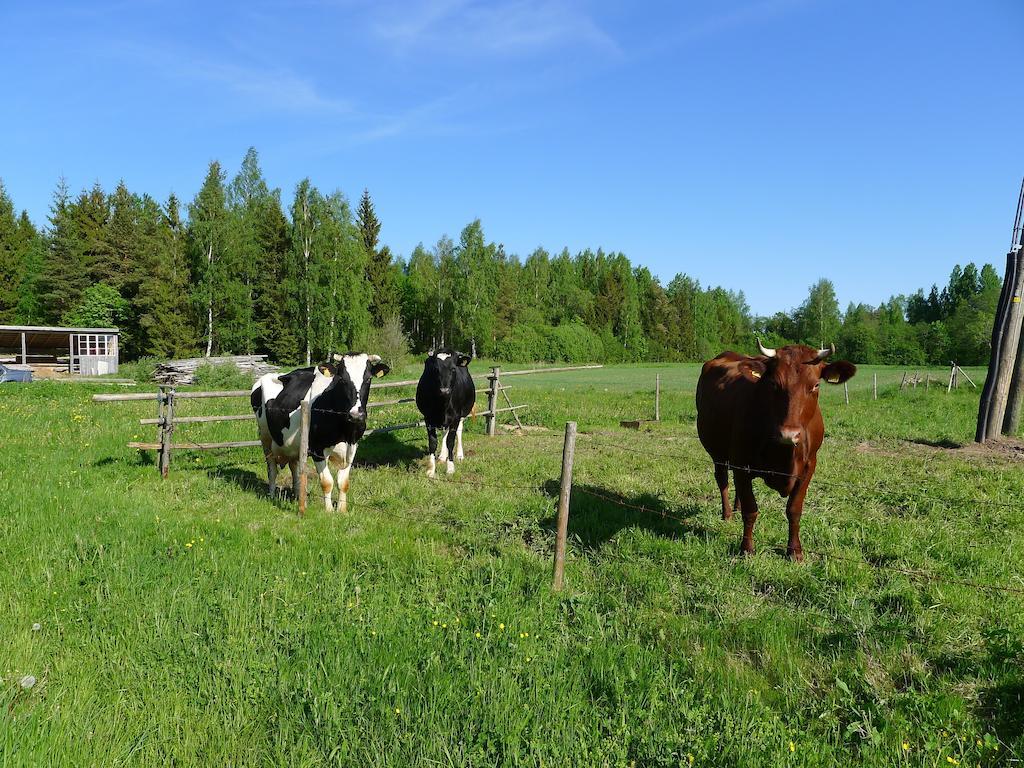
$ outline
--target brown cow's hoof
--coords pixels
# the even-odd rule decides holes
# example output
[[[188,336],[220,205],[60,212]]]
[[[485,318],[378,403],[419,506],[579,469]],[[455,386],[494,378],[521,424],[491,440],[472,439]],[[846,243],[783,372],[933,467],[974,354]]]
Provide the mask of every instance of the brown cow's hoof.
[[[732,519],[733,515],[734,514],[730,511],[726,512],[727,511],[723,511],[722,516],[722,520],[725,521],[729,521]]]
[[[753,546],[747,547],[741,545],[739,556],[744,557],[753,556],[755,553]]]
[[[804,557],[802,549],[797,550],[793,549],[787,549],[787,558],[795,562],[801,563],[804,561]]]

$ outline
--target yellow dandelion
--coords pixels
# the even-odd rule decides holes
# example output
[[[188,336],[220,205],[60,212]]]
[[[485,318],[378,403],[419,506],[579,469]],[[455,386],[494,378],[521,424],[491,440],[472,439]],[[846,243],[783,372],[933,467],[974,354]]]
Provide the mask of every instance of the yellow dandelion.
[[[188,548],[190,548],[193,546],[192,542],[189,542],[184,545]]]
[[[528,656],[527,658],[526,656],[526,662],[528,663],[532,661],[532,658]]]
[[[401,714],[401,709],[396,707],[395,710],[395,714]]]
[[[372,636],[376,636],[377,634],[378,633],[374,630],[371,630],[371,634]]]
[[[795,745],[793,741],[789,741],[789,748],[791,752],[795,752]]]
[[[959,761],[955,760],[952,756],[947,756],[946,758],[947,762],[953,765],[959,765]]]
[[[692,754],[688,754],[688,761],[691,766],[694,762],[694,757]]]
[[[499,623],[499,629],[504,631],[505,627],[504,623]]]
[[[460,623],[460,620],[457,616],[454,620],[455,623]]]
[[[981,739],[977,739],[976,743],[978,747],[982,747],[983,745],[983,743]]]
[[[435,627],[439,625],[439,623],[436,619],[434,622],[433,620],[433,626],[435,626]]]
[[[909,743],[905,741],[902,744],[902,749],[905,751],[909,751],[910,747]]]
[[[522,634],[525,636],[523,637],[528,638],[530,633],[526,632]]]
[[[481,639],[482,635],[480,632],[476,632],[475,635],[475,637],[479,639],[480,637]]]
[[[526,637],[526,636],[523,632],[519,633],[519,636],[521,639]]]

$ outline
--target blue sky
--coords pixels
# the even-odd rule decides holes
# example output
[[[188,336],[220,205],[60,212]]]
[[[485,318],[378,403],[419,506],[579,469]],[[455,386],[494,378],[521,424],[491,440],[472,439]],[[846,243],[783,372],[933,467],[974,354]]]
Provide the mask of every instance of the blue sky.
[[[880,300],[946,279],[955,262],[1004,262],[1023,165],[1024,2],[770,0],[649,3],[570,0],[423,0],[412,2],[333,0],[210,2],[135,0],[62,3],[5,1],[0,6],[0,49],[6,73],[0,128],[0,175],[17,205],[43,224],[59,175],[76,191],[97,181],[110,190],[122,177],[133,191],[192,199],[212,158],[234,173],[250,144],[258,148],[265,175],[289,203],[295,182],[307,175],[324,190],[339,188],[354,200],[368,187],[383,223],[382,240],[405,257],[420,240],[429,245],[479,216],[488,237],[523,257],[536,247],[620,250],[667,281],[678,272],[744,292],[755,312],[768,313],[797,305],[818,276],[833,279],[841,302]]]

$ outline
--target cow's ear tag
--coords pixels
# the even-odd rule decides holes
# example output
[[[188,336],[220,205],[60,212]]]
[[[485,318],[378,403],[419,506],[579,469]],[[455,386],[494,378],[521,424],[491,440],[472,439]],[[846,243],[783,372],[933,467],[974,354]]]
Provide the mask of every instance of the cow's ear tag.
[[[329,369],[325,366],[320,366],[320,372],[326,377],[331,379],[332,375]]]
[[[828,382],[832,384],[838,384],[840,379],[839,375],[831,378],[827,379]]]
[[[385,375],[385,371],[382,369],[377,371],[374,375],[377,378],[383,377]]]
[[[753,370],[749,371],[753,377],[757,379],[760,379],[762,375],[759,371]]]

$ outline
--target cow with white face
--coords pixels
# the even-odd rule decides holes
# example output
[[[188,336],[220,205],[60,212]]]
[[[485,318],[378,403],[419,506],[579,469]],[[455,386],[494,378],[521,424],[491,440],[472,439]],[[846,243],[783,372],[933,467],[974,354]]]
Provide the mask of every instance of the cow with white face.
[[[468,369],[471,358],[467,355],[449,350],[429,352],[424,366],[424,370],[418,382],[415,399],[417,406],[422,414],[427,428],[429,457],[428,477],[434,478],[436,472],[435,453],[437,449],[437,429],[442,429],[442,440],[440,454],[436,459],[446,463],[446,472],[449,476],[455,472],[454,459],[463,460],[462,430],[465,418],[473,412],[476,396],[475,385]]]
[[[304,468],[298,467],[302,402],[310,402],[309,454],[313,460],[324,494],[326,511],[331,512],[335,471],[339,490],[338,511],[346,511],[349,476],[359,440],[366,430],[368,397],[372,378],[386,375],[390,369],[377,355],[349,353],[334,356],[332,361],[306,368],[301,368],[284,375],[268,374],[256,381],[251,392],[251,404],[257,418],[260,436],[267,463],[269,492],[275,494],[278,469],[288,463],[291,470],[294,491],[298,494],[298,475]]]

